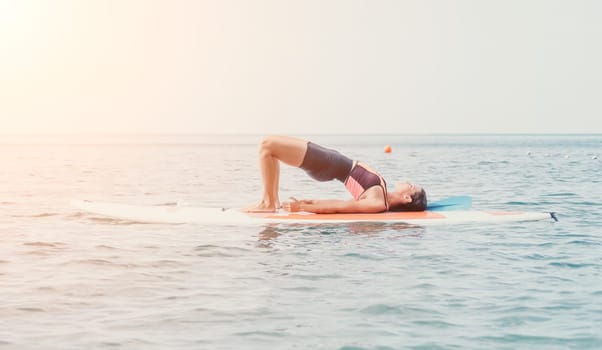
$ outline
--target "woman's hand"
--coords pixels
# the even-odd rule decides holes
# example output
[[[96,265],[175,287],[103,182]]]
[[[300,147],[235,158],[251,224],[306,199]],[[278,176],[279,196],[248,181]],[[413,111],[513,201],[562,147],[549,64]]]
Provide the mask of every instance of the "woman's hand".
[[[283,202],[282,205],[283,209],[289,212],[297,212],[302,211],[302,205],[305,204],[312,204],[314,200],[298,200],[294,197],[290,197],[291,201],[287,202]]]

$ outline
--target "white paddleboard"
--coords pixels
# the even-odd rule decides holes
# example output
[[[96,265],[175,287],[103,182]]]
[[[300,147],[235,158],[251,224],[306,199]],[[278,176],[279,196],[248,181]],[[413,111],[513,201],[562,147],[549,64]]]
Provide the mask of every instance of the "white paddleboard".
[[[332,223],[372,222],[387,223],[403,223],[419,225],[428,225],[466,223],[476,222],[487,223],[534,221],[555,218],[554,213],[527,212],[476,211],[472,210],[462,211],[436,212],[431,211],[419,212],[390,212],[371,214],[318,214],[301,212],[297,213],[290,213],[282,210],[276,213],[245,213],[237,209],[232,209],[174,206],[145,206],[75,200],[71,204],[76,208],[85,212],[112,218],[144,223],[193,224],[240,225],[274,223],[305,223],[309,224]]]

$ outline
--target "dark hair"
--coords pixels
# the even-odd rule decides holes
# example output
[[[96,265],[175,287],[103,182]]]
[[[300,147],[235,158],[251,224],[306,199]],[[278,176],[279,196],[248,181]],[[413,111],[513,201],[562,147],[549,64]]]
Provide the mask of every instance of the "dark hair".
[[[422,211],[426,210],[427,206],[427,199],[426,192],[422,189],[414,193],[411,197],[412,201],[409,203],[401,203],[394,205],[389,208],[389,211],[397,211],[395,212],[404,211]]]

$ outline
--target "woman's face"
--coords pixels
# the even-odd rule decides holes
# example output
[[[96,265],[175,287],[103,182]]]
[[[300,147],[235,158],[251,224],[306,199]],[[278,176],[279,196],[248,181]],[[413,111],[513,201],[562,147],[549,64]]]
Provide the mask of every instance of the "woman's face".
[[[422,189],[423,188],[415,184],[406,181],[404,182],[397,182],[395,185],[395,191],[403,195],[406,195],[411,196]]]

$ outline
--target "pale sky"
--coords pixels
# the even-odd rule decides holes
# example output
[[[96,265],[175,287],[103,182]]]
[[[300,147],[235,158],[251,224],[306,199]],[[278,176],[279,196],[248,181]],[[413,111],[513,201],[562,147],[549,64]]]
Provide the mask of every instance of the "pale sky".
[[[0,0],[0,133],[269,133],[292,134],[363,133],[602,133],[602,1],[556,0],[388,0],[239,0],[193,1],[175,0]]]

